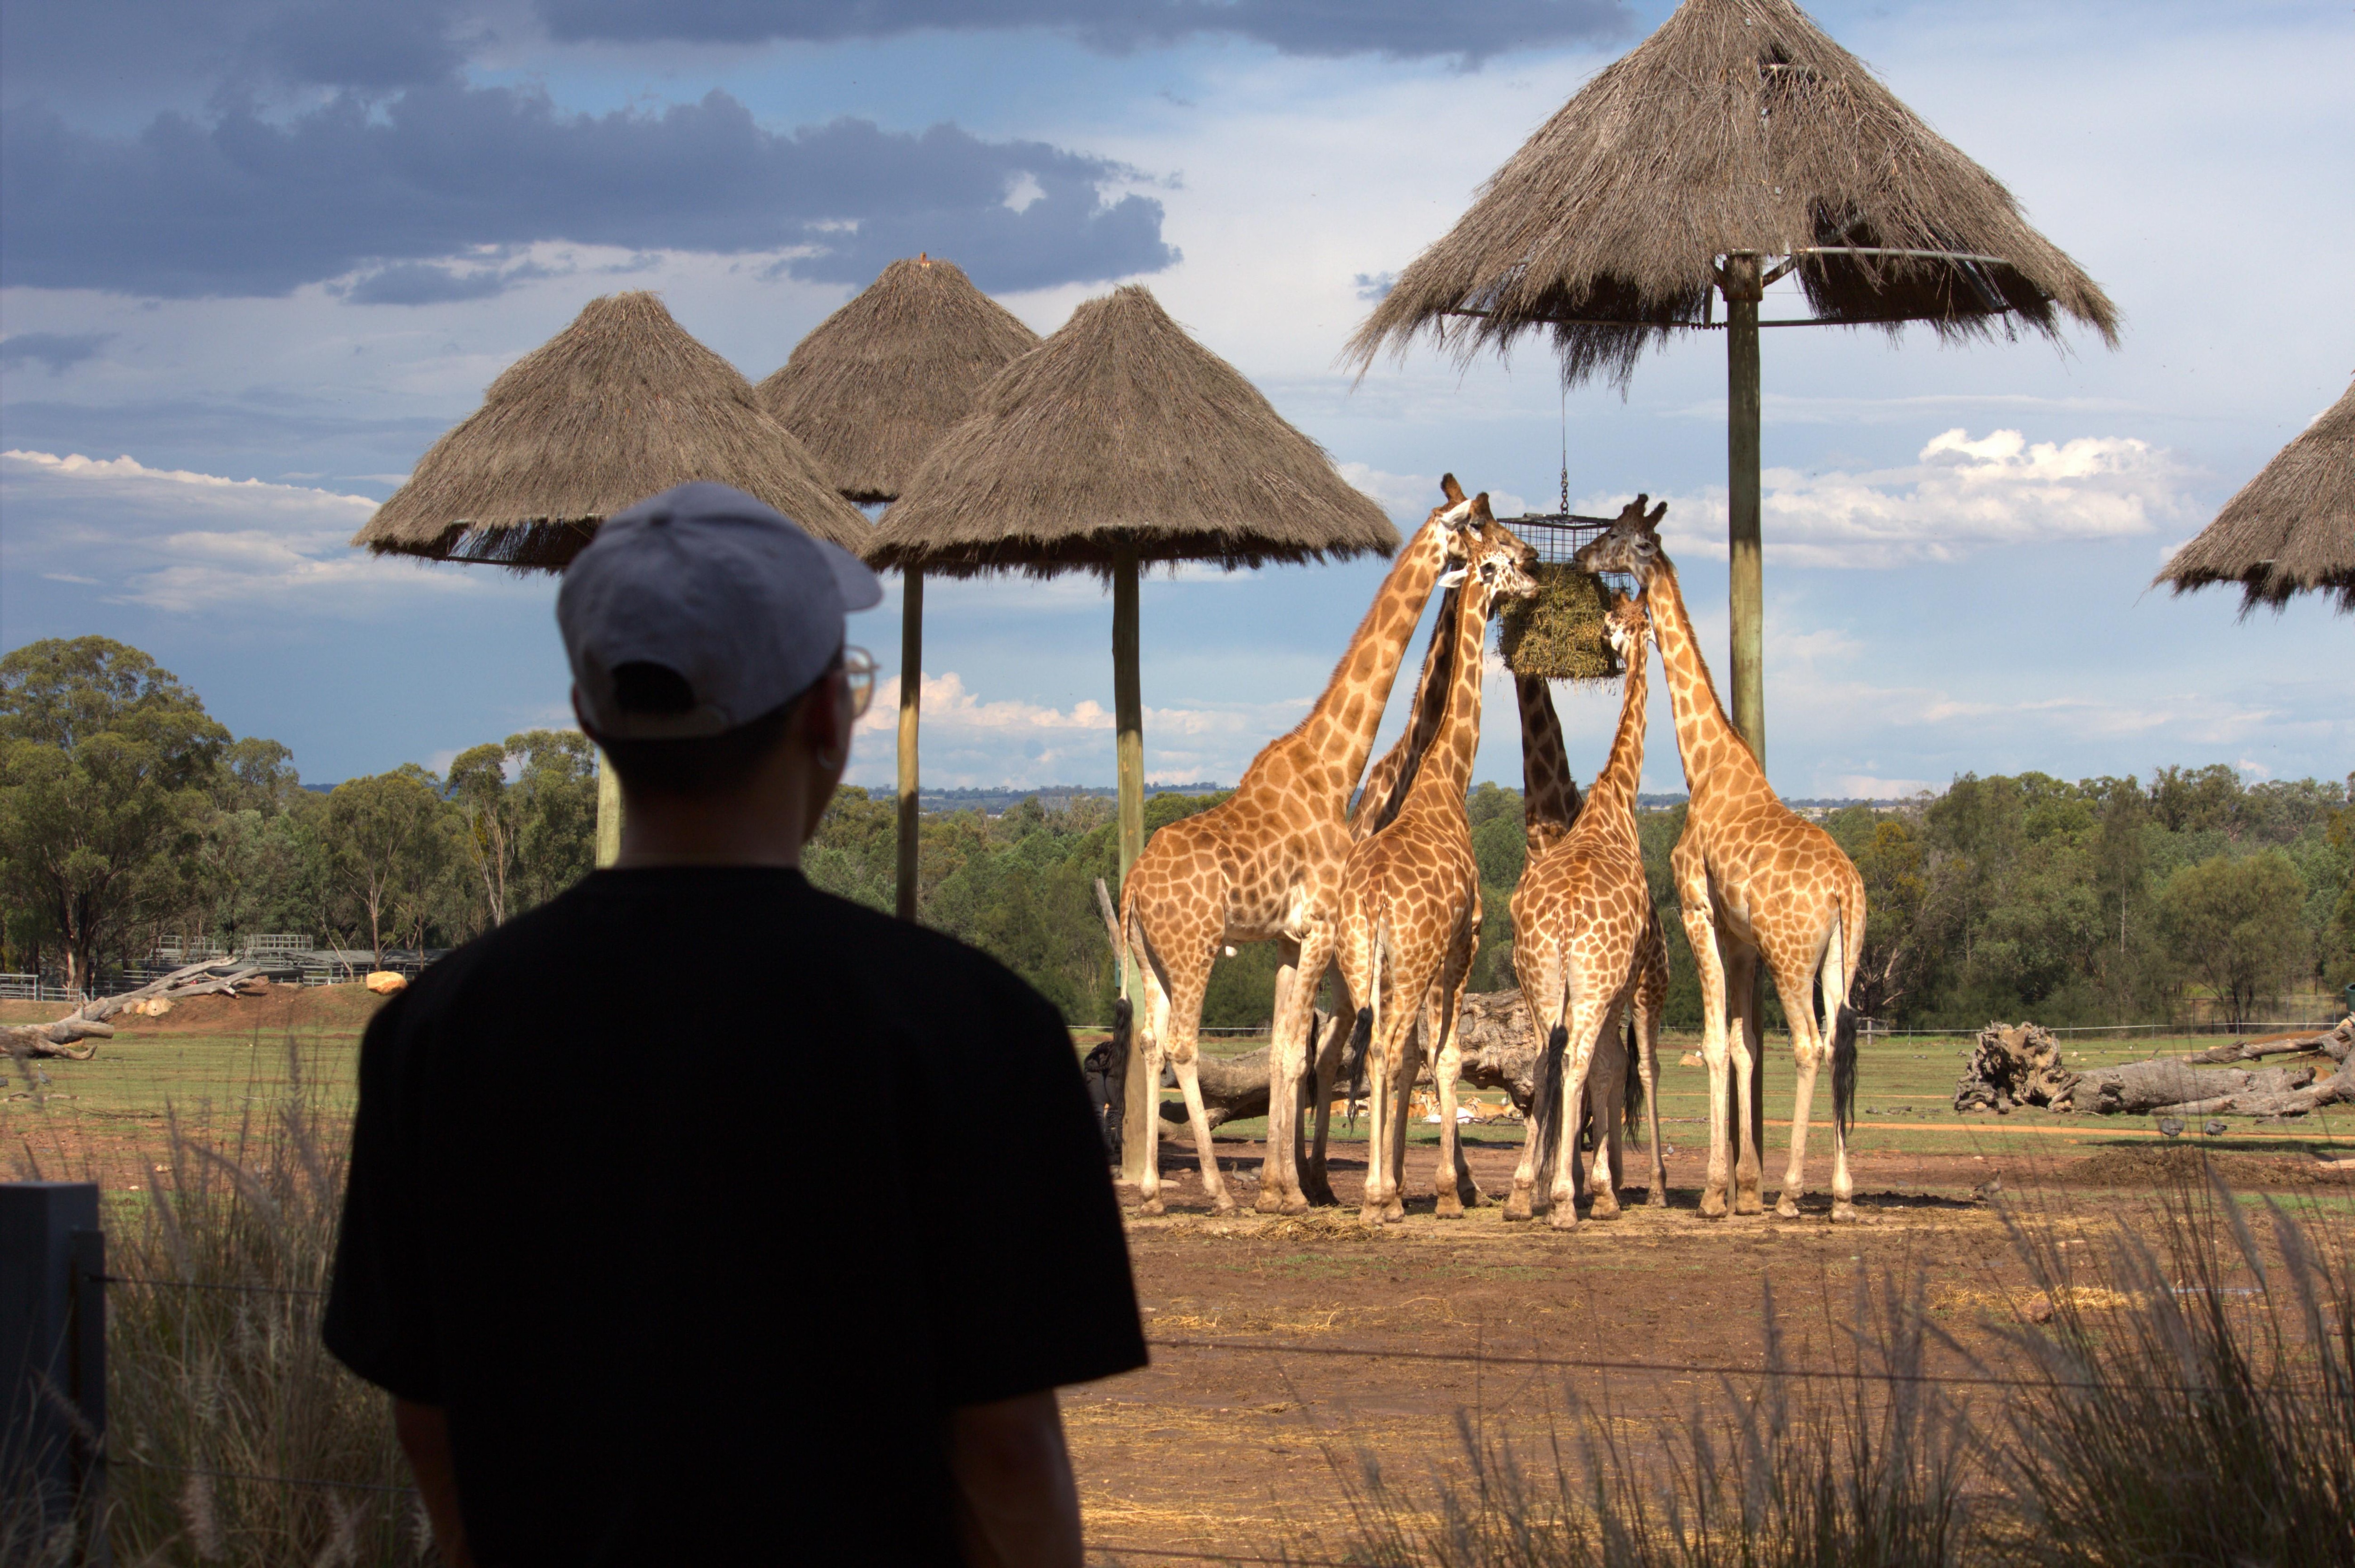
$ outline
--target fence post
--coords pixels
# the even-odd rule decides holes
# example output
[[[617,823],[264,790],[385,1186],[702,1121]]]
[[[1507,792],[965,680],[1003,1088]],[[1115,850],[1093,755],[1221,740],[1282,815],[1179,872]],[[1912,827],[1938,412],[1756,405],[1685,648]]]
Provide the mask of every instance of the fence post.
[[[0,1182],[0,1391],[6,1402],[0,1422],[0,1490],[12,1508],[27,1507],[46,1542],[60,1530],[70,1531],[75,1550],[48,1560],[105,1565],[111,1560],[100,1524],[103,1501],[105,1402],[103,1243],[97,1186],[93,1183]]]

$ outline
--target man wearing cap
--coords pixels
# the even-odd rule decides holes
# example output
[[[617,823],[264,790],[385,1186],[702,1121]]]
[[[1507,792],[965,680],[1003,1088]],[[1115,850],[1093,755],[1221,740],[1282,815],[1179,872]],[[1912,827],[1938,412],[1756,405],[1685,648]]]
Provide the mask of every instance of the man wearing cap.
[[[626,812],[617,864],[444,958],[376,1015],[364,1041],[348,1190],[324,1337],[350,1368],[387,1391],[445,1560],[454,1564],[1080,1563],[1079,1514],[1053,1390],[1143,1364],[1143,1341],[1116,1208],[1069,1037],[1053,1008],[996,962],[952,940],[812,889],[798,862],[844,770],[873,667],[844,641],[844,616],[882,596],[868,569],[739,491],[694,483],[613,516],[569,569],[557,603],[580,720],[619,773]],[[819,1124],[826,1085],[846,1070],[884,1087],[889,1114],[852,1127]],[[712,995],[685,978],[717,975],[728,989]]]

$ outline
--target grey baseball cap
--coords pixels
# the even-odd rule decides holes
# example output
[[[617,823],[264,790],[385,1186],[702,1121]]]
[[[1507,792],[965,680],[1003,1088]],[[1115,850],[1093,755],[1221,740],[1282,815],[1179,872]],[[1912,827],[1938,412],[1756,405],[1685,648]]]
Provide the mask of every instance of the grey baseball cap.
[[[824,672],[844,644],[845,614],[879,603],[883,588],[873,572],[847,550],[812,537],[774,509],[740,490],[709,481],[676,486],[611,516],[566,571],[556,613],[584,715],[599,734],[623,740],[687,739],[718,734],[760,718],[805,689]],[[684,712],[625,711],[616,699],[613,671],[638,662],[664,667],[684,679],[692,701]]]

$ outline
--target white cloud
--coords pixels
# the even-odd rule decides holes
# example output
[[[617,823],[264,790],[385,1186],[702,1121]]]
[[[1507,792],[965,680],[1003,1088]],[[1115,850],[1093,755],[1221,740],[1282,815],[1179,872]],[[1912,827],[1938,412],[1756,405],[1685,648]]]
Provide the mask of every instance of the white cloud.
[[[309,486],[148,466],[127,454],[111,459],[12,449],[0,453],[0,487],[9,511],[8,550],[11,560],[38,561],[45,578],[99,588],[105,601],[185,613],[252,603],[338,615],[355,608],[356,593],[450,592],[489,590],[495,574],[450,569],[425,571],[413,562],[375,558],[349,547],[350,537],[378,506],[373,498]]]
[[[1112,773],[1114,716],[1103,704],[1086,699],[1067,709],[1016,699],[986,699],[970,690],[959,672],[924,676],[921,694],[920,746],[922,779],[936,785],[1041,784],[1088,782]],[[1232,783],[1265,743],[1298,721],[1311,701],[1305,697],[1265,702],[1146,709],[1143,716],[1148,783],[1163,784],[1213,779]],[[873,703],[858,726],[862,737],[850,771],[853,783],[889,784],[895,776],[899,677],[879,680]]]
[[[1932,437],[1910,465],[1859,472],[1764,470],[1762,531],[1770,560],[1789,565],[1880,569],[1952,560],[1992,545],[2112,539],[2145,534],[2190,514],[2189,471],[2168,451],[2134,438],[2106,436],[2031,443],[2017,430],[1998,430],[1977,441],[1958,427]],[[1726,491],[1712,485],[1694,495],[1671,496],[1664,532],[1672,550],[1725,559]],[[1607,516],[1625,497],[1585,497],[1579,509]]]
[[[1834,798],[1888,800],[1910,799],[1923,793],[1942,793],[1945,785],[1926,780],[1885,778],[1868,774],[1841,774],[1833,779],[1829,794]]]
[[[1432,509],[1444,499],[1439,475],[1395,475],[1359,462],[1347,462],[1337,464],[1339,473],[1350,485],[1374,498],[1394,520],[1419,526]],[[1492,513],[1500,517],[1518,516],[1532,509],[1529,502],[1519,494],[1497,488],[1489,491]],[[1476,494],[1482,487],[1476,482],[1466,482],[1466,489]]]

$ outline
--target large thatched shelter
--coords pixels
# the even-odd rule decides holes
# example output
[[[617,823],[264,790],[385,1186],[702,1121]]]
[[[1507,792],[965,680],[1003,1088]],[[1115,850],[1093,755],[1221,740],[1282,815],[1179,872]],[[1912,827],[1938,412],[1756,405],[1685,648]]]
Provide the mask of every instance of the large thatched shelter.
[[[1551,338],[1568,384],[1600,374],[1624,384],[1643,351],[1683,329],[1728,332],[1734,719],[1764,758],[1759,570],[1758,327],[1798,325],[1898,326],[1922,320],[1950,339],[2028,329],[2055,336],[2065,315],[2115,341],[2116,312],[2090,277],[2028,225],[2004,186],[1930,129],[1789,0],[1687,0],[1646,42],[1594,77],[1493,176],[1455,227],[1405,270],[1349,344],[1361,367],[1425,334],[1462,359],[1539,331]],[[1794,273],[1814,314],[1801,322],[1759,322],[1764,286]]]
[[[758,385],[762,407],[802,441],[838,490],[856,503],[896,500],[934,443],[970,412],[983,389],[1011,360],[1039,345],[1039,335],[982,292],[952,262],[925,256],[891,261],[867,289],[829,315],[796,345],[787,363]]]
[[[2243,615],[2263,603],[2279,609],[2296,592],[2336,592],[2339,613],[2355,613],[2355,381],[2350,388],[2230,500],[2213,521],[2175,555],[2153,583],[2169,583],[2178,593],[2215,583],[2236,582],[2243,586]]]
[[[938,443],[883,519],[869,559],[880,565],[966,577],[1011,571],[1039,577],[1077,571],[1108,576],[1112,589],[1120,870],[1124,881],[1144,845],[1138,585],[1145,563],[1210,560],[1231,568],[1393,553],[1400,537],[1375,502],[1343,481],[1320,446],[1285,421],[1240,372],[1194,340],[1138,285],[1081,304],[1065,325],[989,382],[973,413]],[[1141,1051],[1131,1053],[1124,1138],[1132,1180],[1154,1101]]]
[[[802,443],[760,409],[751,384],[731,365],[680,328],[655,294],[638,291],[593,299],[567,328],[506,370],[487,389],[482,408],[442,437],[351,542],[377,552],[559,571],[586,544],[603,517],[677,484],[698,479],[726,483],[761,498],[815,535],[854,550],[865,549],[873,530],[858,510],[840,496]]]
[[[764,409],[805,443],[838,490],[852,502],[895,501],[935,442],[971,411],[983,389],[1007,363],[1039,345],[1039,337],[1017,317],[983,293],[953,263],[922,255],[891,262],[869,287],[830,315],[798,343],[787,362],[757,388]],[[924,569],[903,565],[898,777],[898,914],[915,919],[918,890],[919,796],[918,741]]]
[[[733,367],[679,326],[655,293],[632,292],[592,299],[569,326],[502,373],[486,391],[482,408],[441,437],[351,542],[376,553],[559,571],[585,546],[605,516],[691,479],[726,483],[760,498],[819,537],[858,552],[869,545],[874,529],[837,491],[799,441],[760,409],[751,385]],[[597,854],[601,866],[618,853],[622,806],[616,780],[600,763]]]
[[[1013,570],[1041,578],[1077,569],[1112,575],[1123,561],[1214,560],[1232,568],[1391,552],[1400,538],[1377,504],[1342,480],[1322,448],[1286,422],[1247,379],[1190,337],[1142,286],[1131,285],[1083,304],[1040,348],[1011,364],[984,391],[975,413],[941,441],[882,522],[870,559],[964,577]]]

